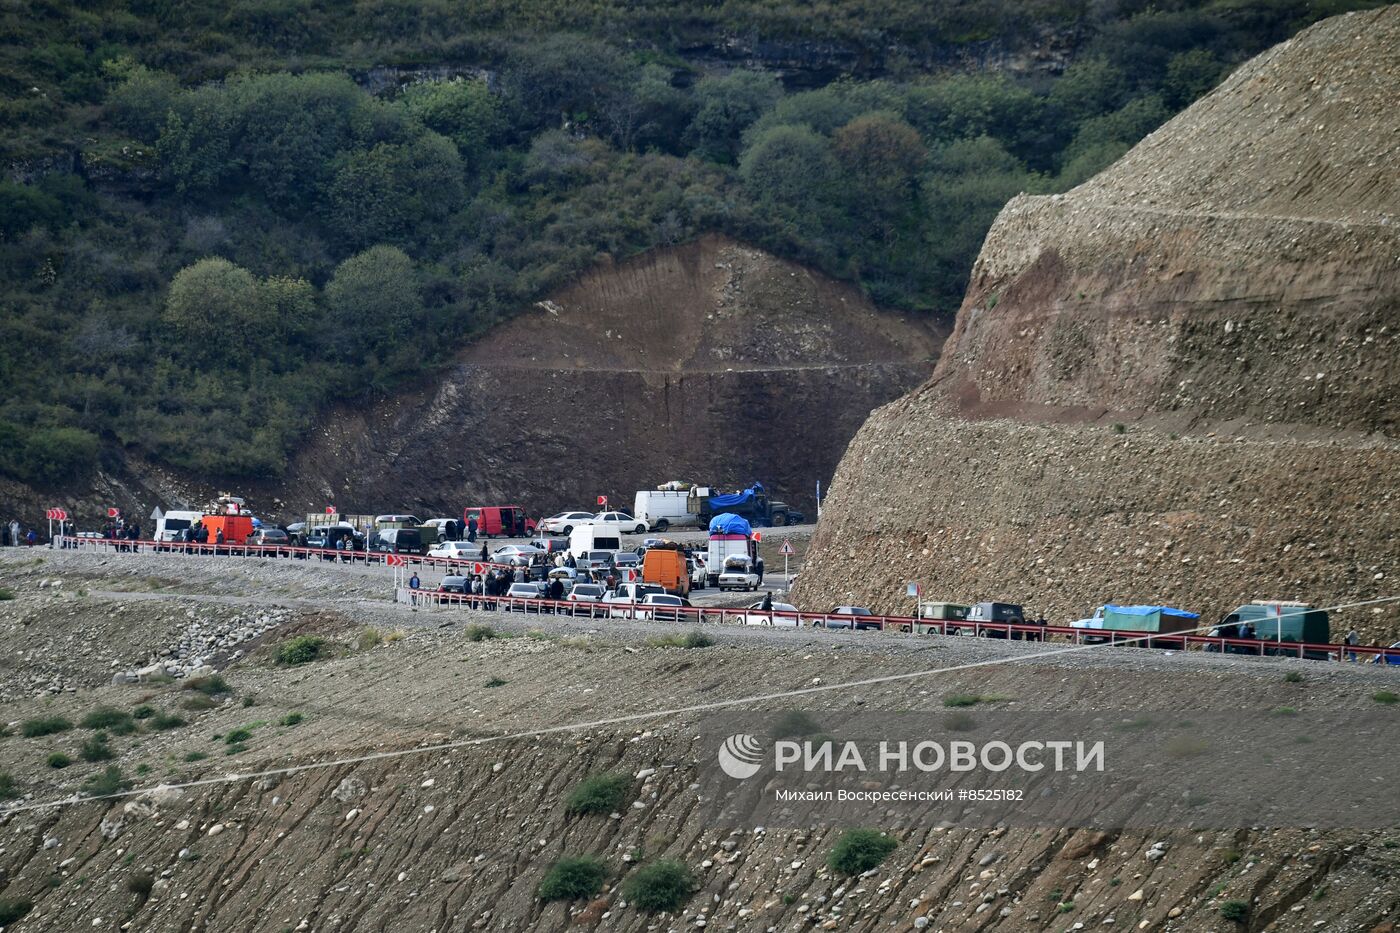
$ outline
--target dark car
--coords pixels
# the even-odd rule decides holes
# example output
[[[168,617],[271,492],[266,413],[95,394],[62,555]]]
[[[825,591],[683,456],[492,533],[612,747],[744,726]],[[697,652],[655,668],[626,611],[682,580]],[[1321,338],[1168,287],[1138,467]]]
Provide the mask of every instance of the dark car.
[[[882,626],[873,620],[873,614],[868,608],[846,605],[835,607],[828,615],[838,617],[819,620],[813,623],[813,627],[824,627],[830,629],[841,629],[861,631],[870,630],[879,630]],[[869,618],[871,621],[861,621]]]
[[[267,547],[274,547],[281,548],[290,546],[291,539],[288,533],[280,528],[268,527],[262,527],[253,533],[248,539],[249,544]]]
[[[440,603],[457,603],[461,601],[451,597],[466,595],[470,593],[470,583],[467,577],[458,575],[444,576],[436,592],[448,598],[439,597],[436,601]]]
[[[418,528],[384,528],[374,533],[371,539],[370,550],[378,552],[400,554],[412,554],[421,555],[426,552]]]

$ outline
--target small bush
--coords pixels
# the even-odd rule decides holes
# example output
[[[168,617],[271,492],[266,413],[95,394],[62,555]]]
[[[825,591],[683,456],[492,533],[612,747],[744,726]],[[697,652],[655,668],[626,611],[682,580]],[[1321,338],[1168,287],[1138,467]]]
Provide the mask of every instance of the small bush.
[[[601,860],[587,856],[563,858],[556,862],[546,874],[539,887],[538,894],[543,900],[579,900],[591,897],[600,891],[606,876],[606,866]]]
[[[186,722],[183,718],[173,714],[165,713],[159,713],[149,720],[150,728],[157,731],[166,731],[185,726]]]
[[[252,733],[250,729],[244,728],[237,728],[228,732],[224,739],[226,744],[232,745],[246,742],[252,738]]]
[[[218,707],[219,703],[208,696],[200,695],[196,695],[188,698],[181,704],[181,708],[194,712],[207,711]]]
[[[254,706],[256,702],[255,698],[251,696],[245,696],[241,702],[241,706],[246,709]]]
[[[597,774],[585,778],[572,792],[567,802],[566,811],[571,814],[606,814],[621,810],[633,780],[625,774]]]
[[[363,651],[372,649],[382,643],[384,639],[378,628],[368,627],[361,631],[357,639],[357,645],[358,649]]]
[[[82,792],[85,796],[94,797],[105,796],[118,793],[130,788],[131,782],[123,779],[120,769],[114,765],[109,765],[104,771],[90,777],[83,785]]]
[[[303,714],[295,712],[286,715],[278,721],[278,725],[288,727],[295,726],[301,723],[304,719]]]
[[[80,748],[80,755],[85,761],[92,762],[111,760],[115,756],[108,743],[106,733],[98,733],[85,741]]]
[[[493,677],[484,683],[485,688],[497,688],[506,685],[507,681],[498,677]]]
[[[478,642],[493,639],[497,637],[497,632],[490,626],[478,624],[471,624],[464,630],[464,634],[467,640],[474,642]]]
[[[46,762],[47,766],[54,769],[62,769],[67,767],[72,764],[72,758],[66,754],[61,752],[54,752],[47,757]]]
[[[1272,710],[1270,715],[1277,717],[1290,717],[1298,715],[1298,709],[1288,706],[1280,706]]]
[[[241,753],[247,750],[247,745],[243,743],[236,743],[231,745],[227,746],[225,754],[228,756],[233,756]]]
[[[139,720],[143,720],[151,718],[156,714],[155,708],[145,704],[137,706],[133,709],[131,714],[134,719]]]
[[[7,772],[0,772],[0,800],[14,799],[20,796],[12,775]]]
[[[713,646],[715,643],[711,637],[701,631],[695,630],[688,633],[684,638],[682,647],[687,648],[701,648]]]
[[[1371,698],[1376,702],[1383,704],[1390,705],[1400,702],[1400,695],[1388,690],[1376,691]]]
[[[81,727],[88,729],[112,729],[132,726],[132,715],[125,711],[110,707],[98,707],[84,716],[80,722]]]
[[[1284,681],[1288,683],[1299,683],[1303,682],[1304,678],[1302,673],[1297,671],[1290,671],[1284,675]]]
[[[186,754],[183,760],[188,763],[192,763],[204,760],[209,756],[206,753],[197,751],[193,751]]]
[[[648,912],[676,911],[687,901],[696,888],[696,883],[690,872],[682,863],[672,860],[659,860],[640,867],[624,887],[624,895],[633,906]]]
[[[962,708],[974,706],[982,702],[982,697],[978,695],[958,694],[953,694],[944,698],[943,705],[950,708]]]
[[[72,729],[74,724],[61,716],[36,718],[24,721],[21,728],[22,734],[28,738],[39,737],[61,733]]]
[[[828,866],[835,872],[852,876],[861,874],[874,868],[886,859],[898,846],[897,841],[881,832],[871,829],[852,829],[844,832],[833,848],[828,858]]]
[[[1219,908],[1219,912],[1222,918],[1235,923],[1242,924],[1248,919],[1250,908],[1248,902],[1237,900],[1229,900],[1222,903]]]
[[[0,898],[0,927],[8,927],[23,918],[32,910],[32,903],[24,900],[5,898]]]
[[[228,694],[233,692],[231,687],[221,675],[212,675],[189,678],[183,685],[183,689],[200,692],[209,697]]]
[[[6,587],[0,587],[0,601],[8,601],[16,599],[14,591]]]
[[[1114,434],[1124,434],[1126,431],[1126,426],[1122,423],[1114,423],[1111,427]]]
[[[296,636],[283,642],[279,647],[277,653],[277,661],[281,664],[294,666],[312,662],[323,656],[328,646],[327,640],[319,636],[312,635]]]
[[[1243,857],[1239,851],[1231,849],[1223,850],[1221,857],[1226,865],[1234,865]]]

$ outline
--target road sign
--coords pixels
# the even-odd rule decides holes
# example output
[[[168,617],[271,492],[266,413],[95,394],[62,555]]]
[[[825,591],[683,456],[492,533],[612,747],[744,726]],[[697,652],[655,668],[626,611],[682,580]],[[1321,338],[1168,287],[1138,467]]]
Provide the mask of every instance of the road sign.
[[[151,520],[159,522],[163,517],[164,512],[157,506],[152,511],[150,515]]]
[[[762,542],[762,532],[755,531],[752,535],[753,540],[756,542]]]
[[[107,510],[107,517],[111,518],[115,518],[119,517],[121,513],[119,508],[115,507],[109,507]]]
[[[906,592],[908,596],[915,597],[921,596],[922,591],[921,584],[914,582],[910,582],[906,584]]]
[[[336,506],[326,506],[325,509],[325,514],[331,515],[336,514]]]
[[[483,574],[485,570],[484,564],[478,562],[473,564],[473,573],[477,575]]]
[[[601,495],[597,497],[597,505],[601,507],[606,507],[608,503],[608,497],[605,495]]]
[[[406,559],[400,556],[391,554],[385,556],[385,562],[386,566],[405,566],[407,562]]]
[[[786,557],[794,554],[795,550],[790,540],[784,539],[779,553]]]
[[[46,519],[51,520],[64,521],[68,519],[68,514],[65,510],[56,508],[46,509]]]

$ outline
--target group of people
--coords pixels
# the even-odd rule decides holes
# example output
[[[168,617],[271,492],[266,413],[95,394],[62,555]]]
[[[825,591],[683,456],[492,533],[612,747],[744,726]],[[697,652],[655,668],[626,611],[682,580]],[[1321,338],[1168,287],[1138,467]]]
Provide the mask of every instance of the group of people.
[[[37,532],[31,528],[26,530],[16,519],[7,524],[0,525],[0,546],[35,546],[38,542]]]

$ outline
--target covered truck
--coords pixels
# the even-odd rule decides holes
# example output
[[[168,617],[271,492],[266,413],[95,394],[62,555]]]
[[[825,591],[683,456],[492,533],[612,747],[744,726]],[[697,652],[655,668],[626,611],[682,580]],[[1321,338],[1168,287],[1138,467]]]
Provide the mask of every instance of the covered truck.
[[[688,510],[703,522],[722,514],[731,514],[745,519],[753,526],[781,526],[801,523],[806,517],[783,502],[769,498],[765,488],[761,483],[755,482],[750,487],[732,494],[718,494],[710,487],[693,487],[689,494]]]
[[[757,542],[753,537],[752,527],[747,519],[733,513],[722,513],[713,517],[709,523],[709,535],[706,554],[707,586],[719,586],[719,578],[725,565],[726,558],[737,555],[747,557],[755,569],[761,583],[763,572],[763,562],[758,556]]]
[[[1074,621],[1070,625],[1075,628],[1133,633],[1130,637],[1137,635],[1154,635],[1193,632],[1198,626],[1199,614],[1164,606],[1104,604],[1091,617]],[[1084,640],[1090,644],[1110,640],[1107,636],[1088,636]],[[1153,645],[1174,644],[1181,647],[1182,641],[1164,642],[1155,638],[1149,643]],[[1150,644],[1145,641],[1134,644]]]
[[[1208,634],[1229,638],[1251,638],[1266,642],[1302,642],[1312,644],[1327,644],[1330,638],[1330,620],[1327,612],[1298,601],[1268,600],[1256,600],[1249,604],[1242,605],[1224,616]],[[1295,650],[1264,647],[1264,653],[1296,655]],[[1315,659],[1327,659],[1329,653],[1325,651],[1310,652],[1304,656]],[[1231,649],[1240,653],[1255,653],[1253,648],[1233,645]],[[1207,650],[1215,650],[1213,646],[1207,645]]]

